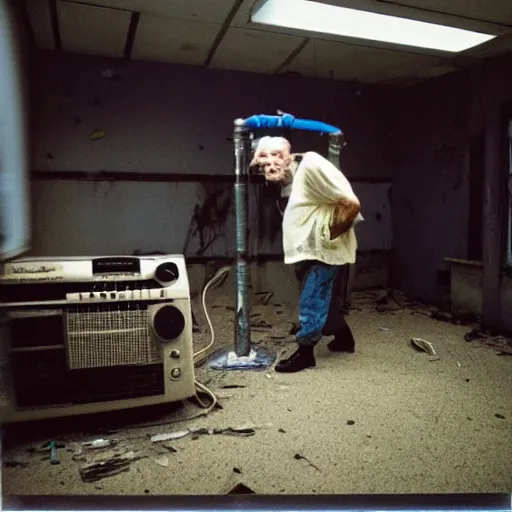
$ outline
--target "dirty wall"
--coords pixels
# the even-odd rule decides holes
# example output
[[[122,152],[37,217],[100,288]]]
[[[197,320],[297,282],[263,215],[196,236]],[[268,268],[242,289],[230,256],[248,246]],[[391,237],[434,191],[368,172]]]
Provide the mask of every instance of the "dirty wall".
[[[387,90],[298,77],[276,77],[156,63],[132,62],[40,51],[34,61],[32,148],[34,232],[32,255],[89,255],[159,251],[184,254],[191,258],[233,257],[235,249],[234,215],[232,198],[233,166],[232,122],[236,118],[283,109],[300,117],[322,120],[339,126],[345,131],[348,144],[342,155],[341,165],[362,199],[366,223],[360,228],[360,249],[365,252],[390,250],[392,243],[391,212],[388,195],[392,172],[386,125],[390,106]],[[265,185],[253,184],[250,195],[251,255],[279,258],[282,253],[279,218],[272,193]],[[327,139],[317,134],[295,132],[290,135],[296,151],[314,150],[327,154]]]

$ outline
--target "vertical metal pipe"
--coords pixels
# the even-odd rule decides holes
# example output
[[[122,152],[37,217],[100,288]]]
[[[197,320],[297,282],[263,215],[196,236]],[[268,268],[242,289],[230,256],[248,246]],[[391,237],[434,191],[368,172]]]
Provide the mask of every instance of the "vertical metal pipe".
[[[246,150],[247,146],[247,134],[243,126],[243,120],[237,119],[234,124],[235,182],[234,188],[236,235],[236,294],[235,309],[236,313],[235,326],[235,352],[238,357],[248,356],[251,350],[250,343],[249,307],[248,287],[249,283],[248,238],[248,222],[247,218],[248,204],[248,166]]]

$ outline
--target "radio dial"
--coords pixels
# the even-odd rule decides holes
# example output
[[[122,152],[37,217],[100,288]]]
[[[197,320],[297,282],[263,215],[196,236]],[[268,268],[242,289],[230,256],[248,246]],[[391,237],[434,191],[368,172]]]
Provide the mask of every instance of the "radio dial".
[[[176,264],[171,262],[161,263],[156,269],[155,272],[155,276],[157,280],[163,283],[170,283],[177,280],[179,276],[179,272],[178,268]]]

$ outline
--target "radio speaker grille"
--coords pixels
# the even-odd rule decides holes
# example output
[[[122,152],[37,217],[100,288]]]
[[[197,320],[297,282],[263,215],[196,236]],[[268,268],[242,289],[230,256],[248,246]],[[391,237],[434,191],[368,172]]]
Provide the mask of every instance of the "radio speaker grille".
[[[151,337],[149,329],[149,316],[147,308],[126,310],[102,308],[101,310],[87,310],[67,311],[66,316],[68,363],[70,369],[78,369],[149,364],[161,362],[160,351],[156,342]]]

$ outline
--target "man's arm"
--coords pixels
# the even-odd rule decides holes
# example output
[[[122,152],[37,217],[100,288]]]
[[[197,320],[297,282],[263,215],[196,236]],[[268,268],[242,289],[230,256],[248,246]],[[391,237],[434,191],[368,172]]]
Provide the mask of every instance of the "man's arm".
[[[348,231],[352,226],[354,221],[360,212],[360,202],[354,193],[350,184],[342,172],[326,159],[315,153],[306,153],[303,163],[306,165],[305,174],[305,179],[307,188],[312,200],[320,205],[329,205],[334,207],[330,228],[331,240]]]

